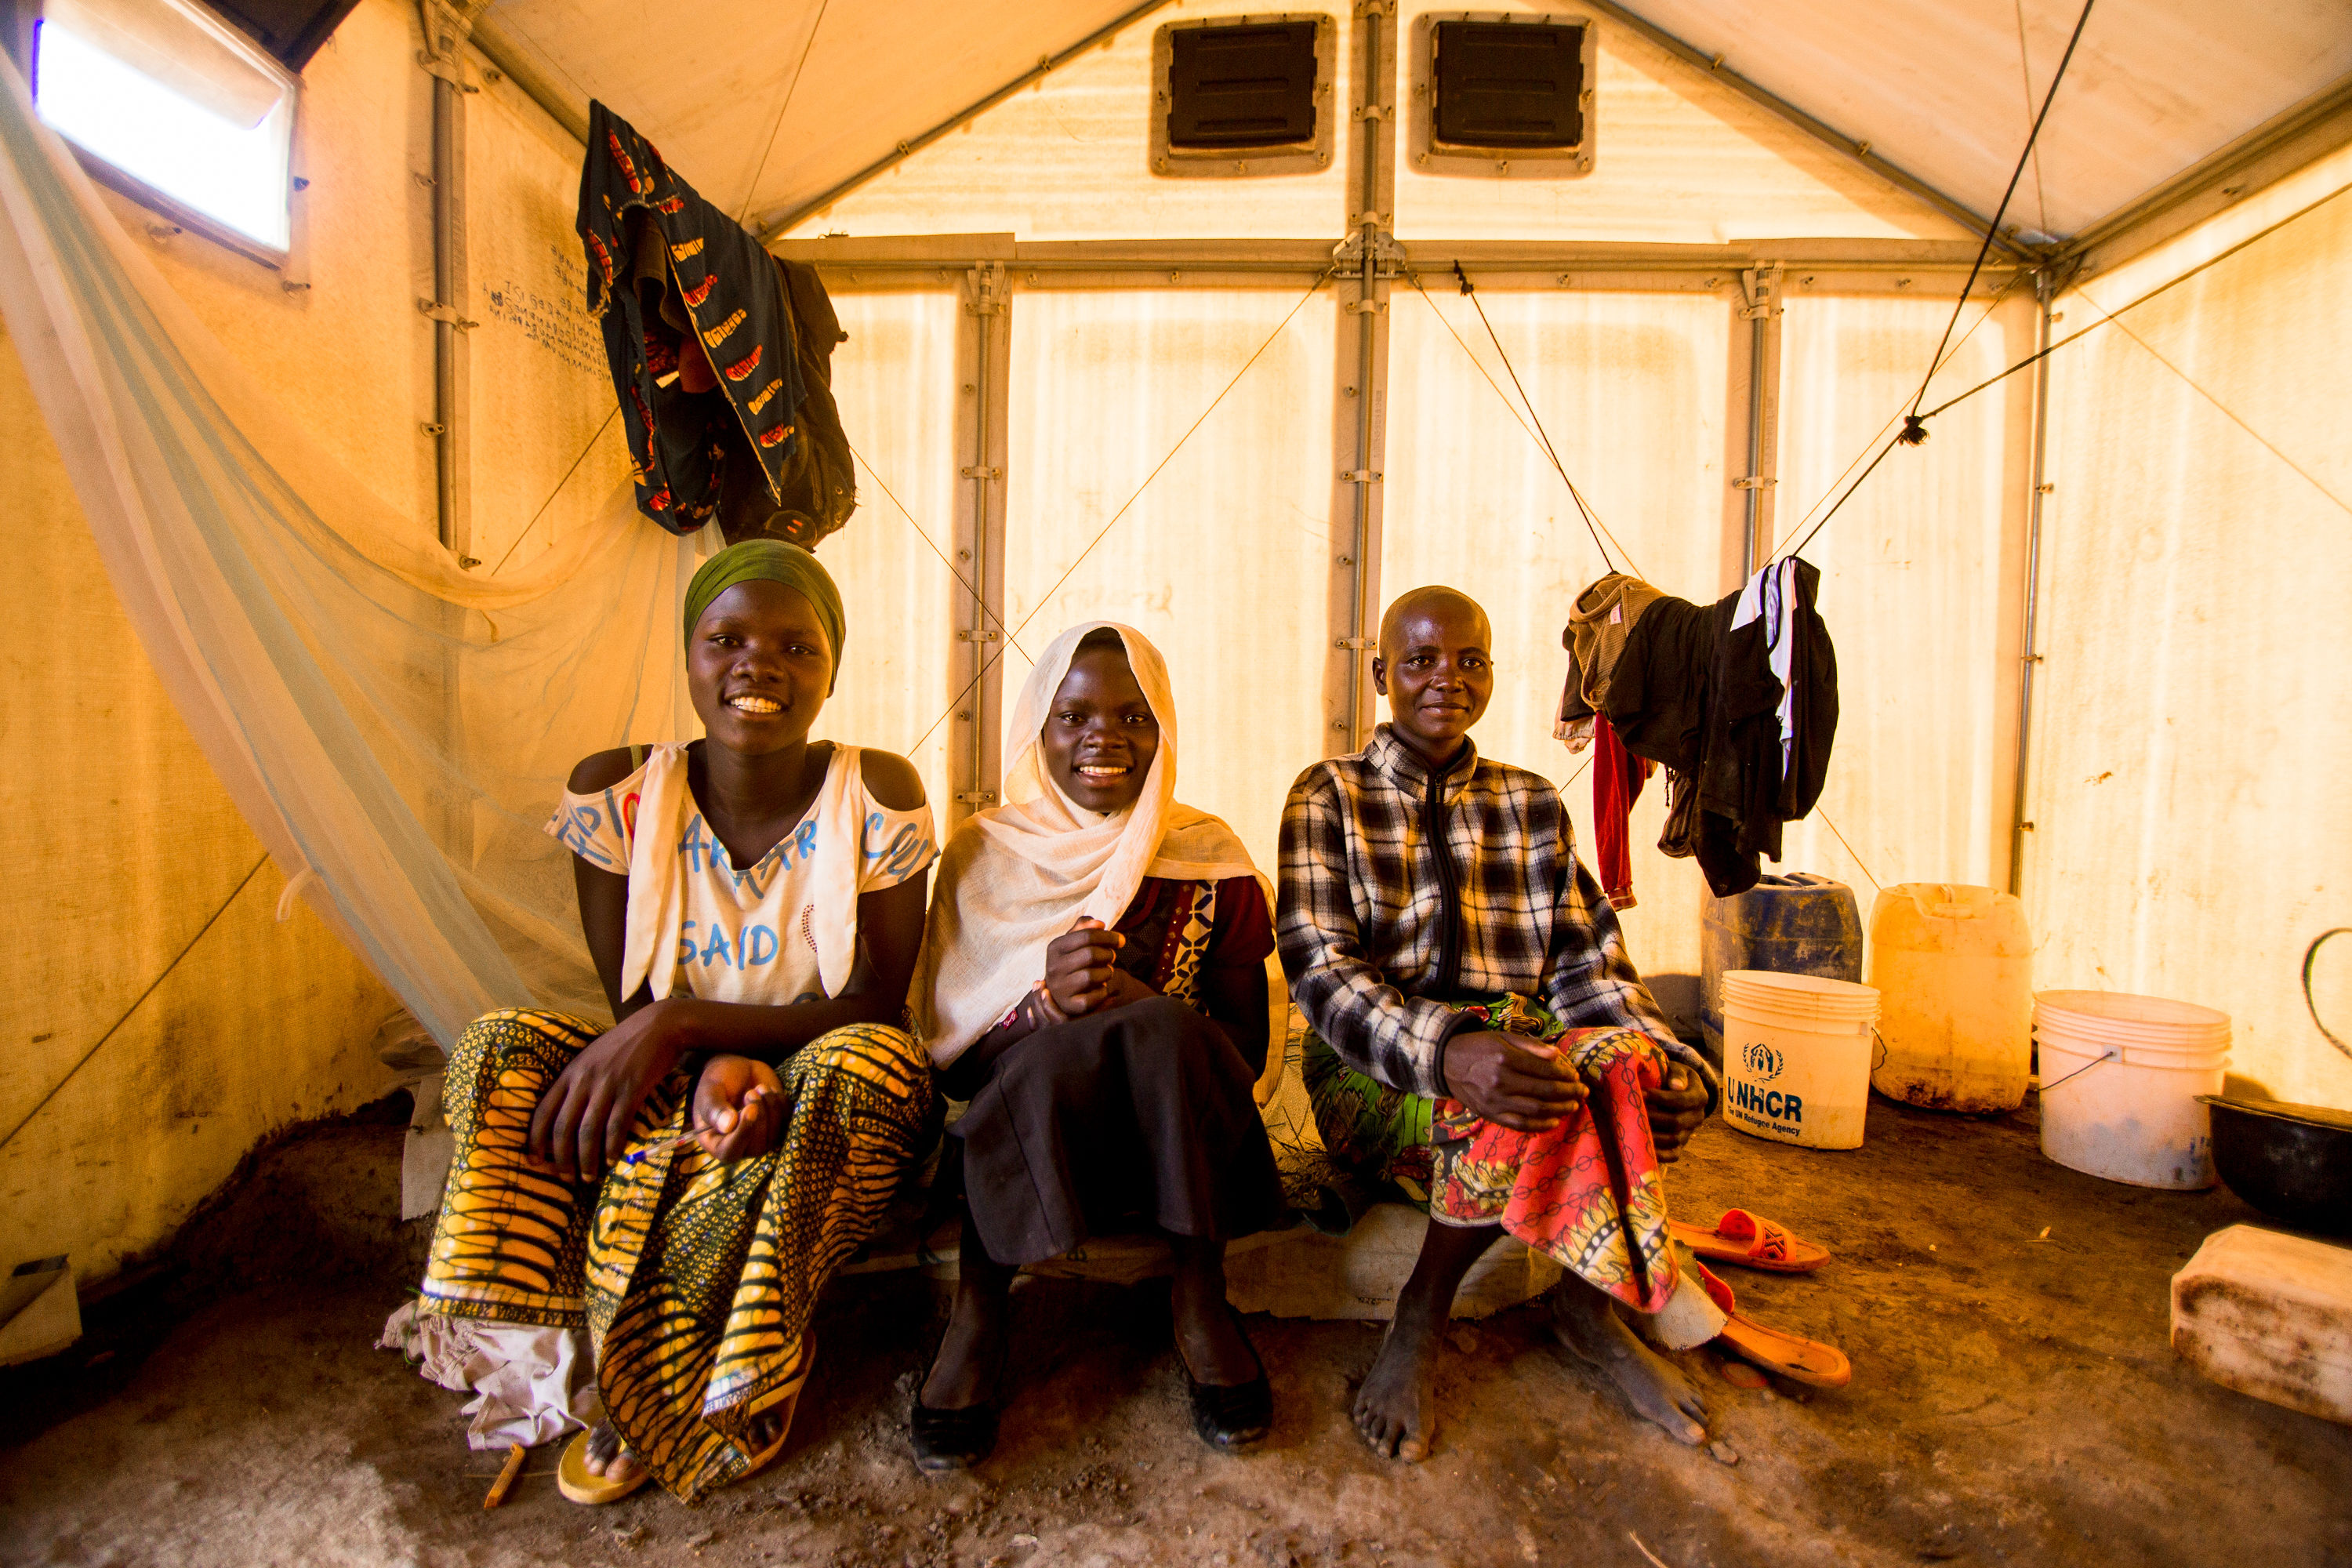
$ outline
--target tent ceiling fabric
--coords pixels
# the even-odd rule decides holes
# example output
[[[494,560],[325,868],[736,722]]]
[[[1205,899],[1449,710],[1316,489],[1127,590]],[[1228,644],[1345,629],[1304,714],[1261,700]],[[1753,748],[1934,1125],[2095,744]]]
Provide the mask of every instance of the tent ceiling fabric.
[[[488,15],[583,98],[600,97],[639,128],[714,203],[761,218],[786,215],[1135,8],[1135,0],[1005,0],[985,6],[919,0],[879,5],[807,0],[724,0],[695,8],[695,26],[647,25],[643,7],[618,0],[497,0]],[[1718,0],[1637,0],[1622,8],[1707,53],[1982,214],[1993,212],[2079,11],[2076,0],[1788,0],[1771,6],[1727,6]],[[2352,27],[2342,0],[2270,0],[2258,6],[2219,6],[2207,0],[2099,0],[2008,221],[2063,238],[2124,206],[2252,129],[2352,73]]]
[[[1985,216],[1994,212],[2081,10],[2080,0],[1785,0],[1769,6],[1724,6],[1719,0],[1639,0],[1627,8],[1848,134],[1871,142],[1876,153]],[[2234,140],[2352,72],[2352,17],[2341,0],[2266,0],[2259,5],[2217,5],[2210,0],[2097,0],[2037,148],[2005,220],[2063,238],[2122,207]]]
[[[721,0],[677,12],[651,12],[635,0],[498,0],[487,13],[495,25],[542,59],[553,79],[586,98],[600,98],[655,142],[667,161],[716,205],[754,216],[793,210],[889,153],[899,141],[918,136],[1135,8],[1138,0],[997,0],[982,6],[961,0],[896,0],[886,5],[853,0]]]

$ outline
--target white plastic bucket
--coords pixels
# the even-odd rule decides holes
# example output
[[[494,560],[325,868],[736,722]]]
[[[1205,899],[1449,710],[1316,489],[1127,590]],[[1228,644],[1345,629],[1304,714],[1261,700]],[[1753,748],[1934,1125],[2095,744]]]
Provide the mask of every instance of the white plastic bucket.
[[[2044,1155],[2072,1169],[2120,1183],[2172,1190],[2200,1190],[2214,1185],[2209,1111],[2197,1096],[2220,1093],[2229,1058],[2231,1022],[2227,1015],[2189,1004],[2119,993],[2068,991],[2040,993],[2035,1003],[2034,1035],[2039,1052],[2041,1139]]]
[[[1870,986],[1816,976],[1757,971],[1727,971],[1722,977],[1725,1064],[1725,1121],[1757,1138],[1822,1149],[1853,1149],[1863,1143],[1878,993]]]

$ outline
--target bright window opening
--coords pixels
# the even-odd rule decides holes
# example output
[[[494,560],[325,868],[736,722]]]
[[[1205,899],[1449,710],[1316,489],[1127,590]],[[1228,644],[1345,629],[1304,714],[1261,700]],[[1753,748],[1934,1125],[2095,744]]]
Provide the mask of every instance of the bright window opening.
[[[293,80],[267,58],[212,19],[165,0],[47,0],[35,37],[35,104],[41,119],[85,152],[162,197],[274,252],[285,254],[290,244],[289,163],[295,98]]]

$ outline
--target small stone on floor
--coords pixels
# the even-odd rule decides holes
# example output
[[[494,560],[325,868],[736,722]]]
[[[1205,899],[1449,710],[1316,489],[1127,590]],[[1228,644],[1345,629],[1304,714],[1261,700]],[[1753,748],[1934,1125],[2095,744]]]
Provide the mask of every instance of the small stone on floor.
[[[1739,1455],[1727,1442],[1718,1439],[1706,1446],[1708,1454],[1718,1462],[1727,1466],[1736,1466],[1739,1461]]]

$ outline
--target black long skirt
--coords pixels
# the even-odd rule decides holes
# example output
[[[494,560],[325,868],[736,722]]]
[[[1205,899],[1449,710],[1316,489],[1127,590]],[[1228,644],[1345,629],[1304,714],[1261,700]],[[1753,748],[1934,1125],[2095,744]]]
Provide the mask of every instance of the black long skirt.
[[[990,1062],[964,1115],[948,1131],[961,1142],[964,1186],[977,1231],[991,1258],[1008,1267],[1067,1254],[1092,1236],[1148,1228],[1187,1237],[1230,1240],[1270,1227],[1282,1217],[1283,1198],[1275,1160],[1253,1092],[1257,1076],[1215,1023],[1175,999],[1153,996],[1110,1012],[1039,1029]]]

